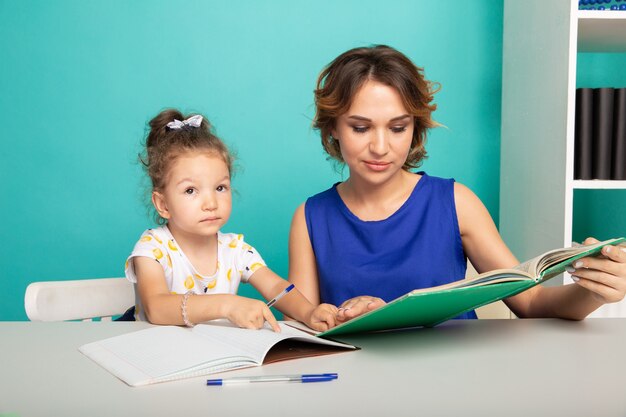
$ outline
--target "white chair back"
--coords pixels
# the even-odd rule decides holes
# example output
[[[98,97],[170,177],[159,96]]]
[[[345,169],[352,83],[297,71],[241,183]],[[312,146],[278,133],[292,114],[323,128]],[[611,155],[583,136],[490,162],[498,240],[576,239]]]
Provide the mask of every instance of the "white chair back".
[[[32,283],[27,287],[25,295],[25,308],[28,318],[32,321],[55,321],[76,320],[91,321],[95,318],[100,318],[105,321],[110,321],[114,316],[123,314],[127,309],[135,304],[134,287],[126,278],[101,278],[80,280],[37,282]]]

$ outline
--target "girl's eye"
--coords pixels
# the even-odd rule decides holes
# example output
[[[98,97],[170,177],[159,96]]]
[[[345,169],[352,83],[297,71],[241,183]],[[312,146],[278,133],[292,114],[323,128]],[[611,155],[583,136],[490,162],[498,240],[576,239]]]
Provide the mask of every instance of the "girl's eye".
[[[195,190],[192,188],[188,188],[184,190],[185,194],[190,195],[194,194]]]
[[[367,126],[353,126],[353,131],[356,133],[363,133],[367,132],[368,128]]]
[[[224,192],[228,190],[228,187],[224,185],[220,185],[215,189],[219,192]]]

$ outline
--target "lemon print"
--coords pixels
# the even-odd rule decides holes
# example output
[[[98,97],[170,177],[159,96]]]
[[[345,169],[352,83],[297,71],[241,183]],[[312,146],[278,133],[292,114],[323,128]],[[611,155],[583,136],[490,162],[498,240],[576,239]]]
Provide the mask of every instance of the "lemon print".
[[[156,235],[153,236],[156,241],[160,244],[162,244],[163,243],[161,239]]]
[[[252,249],[252,247],[250,245],[246,244],[245,243],[242,247],[242,250],[247,251]]]
[[[167,263],[170,268],[172,267],[172,261],[170,256],[168,252],[167,257]]]
[[[229,269],[228,269],[227,273],[227,277],[228,281],[231,281],[232,268],[231,268]]]
[[[217,278],[216,278],[212,280],[207,284],[207,288],[209,289],[213,289],[216,285],[217,281]]]
[[[231,248],[236,248],[238,243],[238,240],[237,239],[233,239],[229,244],[228,246]]]
[[[171,291],[171,293],[169,294],[175,295],[178,293],[175,291]]]
[[[192,289],[195,285],[195,284],[194,280],[192,276],[188,276],[185,280],[184,284],[185,286],[188,290]]]
[[[144,236],[143,235],[140,239],[140,242],[148,242],[152,240],[152,237],[148,235]]]
[[[237,238],[238,240],[242,240],[243,238],[243,234],[238,234]]]
[[[254,272],[265,265],[261,264],[263,263],[257,263],[259,262],[252,264],[250,268],[251,271]]]
[[[125,270],[128,269],[129,262],[127,259],[125,263],[125,269],[124,267]]]
[[[155,248],[154,250],[153,248],[153,254],[157,260],[159,260],[163,257],[163,253],[162,252],[159,248]]]
[[[220,263],[221,262],[217,261],[216,266],[216,267],[219,272],[220,267]]]
[[[173,240],[169,240],[171,241],[168,241],[168,245],[171,250],[173,251],[177,251],[178,249],[176,245]]]

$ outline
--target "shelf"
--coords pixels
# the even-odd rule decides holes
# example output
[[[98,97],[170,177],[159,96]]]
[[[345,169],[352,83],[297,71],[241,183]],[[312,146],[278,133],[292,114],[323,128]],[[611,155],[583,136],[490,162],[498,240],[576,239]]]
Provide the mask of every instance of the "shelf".
[[[626,189],[626,181],[608,180],[573,180],[573,188],[576,189]]]
[[[626,11],[578,11],[578,52],[626,52]]]

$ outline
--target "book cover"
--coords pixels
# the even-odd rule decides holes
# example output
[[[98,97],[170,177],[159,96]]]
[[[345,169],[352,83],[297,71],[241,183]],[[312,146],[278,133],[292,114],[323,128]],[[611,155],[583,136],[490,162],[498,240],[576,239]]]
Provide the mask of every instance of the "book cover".
[[[616,180],[626,180],[626,88],[617,88],[614,93],[613,137],[613,158],[611,179]]]
[[[389,330],[416,327],[431,327],[453,318],[465,312],[517,294],[560,274],[574,261],[583,257],[597,255],[603,246],[624,243],[626,239],[620,238],[609,240],[592,245],[558,249],[547,252],[519,265],[513,269],[490,271],[471,278],[432,288],[415,290],[400,297],[375,310],[371,311],[319,334],[320,337],[363,332]]]
[[[593,179],[609,180],[611,176],[613,121],[614,88],[596,88],[594,91],[593,116]]]
[[[577,88],[576,93],[575,133],[575,179],[588,180],[592,179],[592,165],[593,157],[592,153],[593,145],[593,89],[589,88]]]

